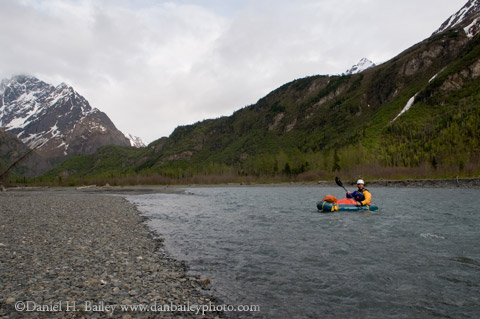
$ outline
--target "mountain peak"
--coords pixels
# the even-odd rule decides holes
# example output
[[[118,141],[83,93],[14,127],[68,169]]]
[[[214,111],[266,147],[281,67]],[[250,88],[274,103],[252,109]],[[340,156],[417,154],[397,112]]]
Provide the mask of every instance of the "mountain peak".
[[[36,82],[40,81],[35,77],[27,74],[19,74],[13,76],[10,81],[14,81],[18,83],[32,82]]]
[[[452,15],[441,25],[439,29],[435,31],[432,35],[435,35],[451,29],[459,27],[463,27],[466,34],[470,38],[476,35],[480,30],[480,0],[469,0],[459,11]]]
[[[7,87],[21,86],[24,85],[28,84],[42,82],[35,77],[23,74],[22,74],[20,75],[16,75],[14,76],[10,79],[4,79],[1,81],[0,88],[0,93],[3,93]]]
[[[114,144],[124,146],[130,146],[129,142],[105,114],[96,109],[91,107],[88,101],[74,90],[69,84],[62,83],[56,87],[31,76],[25,75],[17,75],[10,79],[2,80],[0,88],[0,127],[15,135],[24,143],[30,147],[41,145],[38,151],[47,158],[59,160],[66,156],[92,153],[101,146]]]
[[[370,68],[375,66],[375,63],[374,63],[370,60],[366,58],[362,58],[358,63],[354,65],[343,74],[347,75],[356,74],[364,71]]]
[[[138,148],[141,148],[146,146],[145,142],[139,137],[131,135],[132,134],[125,134],[125,137],[129,140],[130,144],[130,146]]]
[[[67,84],[68,83],[63,82],[61,83],[57,86],[57,89],[61,90],[66,89],[68,89],[72,87]]]
[[[70,86],[64,82],[55,87],[54,92],[54,93],[58,98],[58,96],[67,98],[76,97],[77,95],[76,91]],[[88,101],[87,103],[86,100],[84,104],[88,104]],[[90,108],[89,104],[87,108],[90,109]]]

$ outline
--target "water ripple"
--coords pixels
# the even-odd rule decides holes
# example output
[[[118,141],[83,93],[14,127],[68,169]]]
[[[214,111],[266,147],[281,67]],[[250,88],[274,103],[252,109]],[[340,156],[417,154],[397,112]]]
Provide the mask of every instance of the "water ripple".
[[[373,213],[348,213],[318,214],[314,203],[328,193],[342,197],[342,191],[337,188],[301,187],[229,187],[225,188],[193,188],[186,190],[189,195],[173,194],[153,194],[129,197],[149,219],[148,225],[164,236],[167,250],[178,259],[185,260],[192,272],[211,279],[213,288],[222,299],[232,304],[259,304],[262,310],[260,314],[249,314],[254,318],[474,318],[480,313],[480,245],[480,216],[477,212],[480,202],[477,190],[385,188],[370,189],[380,210]],[[456,198],[450,203],[446,198]],[[245,313],[237,318],[248,317]]]

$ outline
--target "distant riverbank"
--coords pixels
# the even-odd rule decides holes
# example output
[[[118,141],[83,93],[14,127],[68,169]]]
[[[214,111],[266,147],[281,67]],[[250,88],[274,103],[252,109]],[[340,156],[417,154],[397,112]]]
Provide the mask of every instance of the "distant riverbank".
[[[123,186],[97,185],[89,185],[74,187],[70,186],[66,187],[21,187],[11,187],[3,190],[12,191],[24,191],[49,190],[59,192],[73,191],[85,193],[133,195],[155,193],[182,193],[184,187],[223,187],[254,186],[266,186],[270,187],[281,186],[318,186],[329,187],[336,186],[336,182],[332,181],[300,182],[258,183],[229,183],[207,184],[183,184],[161,185],[127,185]],[[415,179],[393,180],[385,180],[381,179],[375,180],[370,180],[366,179],[366,187],[397,187],[428,188],[480,188],[480,178],[453,178],[451,179]],[[354,186],[356,182],[342,179],[345,186]]]
[[[388,180],[379,180],[367,181],[367,184],[370,186],[400,187],[412,187],[445,188],[453,187],[470,188],[480,188],[480,178],[460,178],[456,179],[424,179]]]
[[[430,188],[449,188],[453,187],[458,188],[480,188],[480,178],[458,178],[453,179],[416,179],[394,180],[366,180],[366,186],[385,187],[408,187],[417,188],[421,187]],[[314,185],[326,187],[334,187],[338,185],[333,181],[302,182],[276,183],[271,184],[267,183],[254,184],[256,183],[242,184],[235,183],[227,184],[199,185],[184,185],[190,187],[214,187],[219,186],[223,187],[236,186],[266,186],[270,187],[281,186],[314,186]],[[352,186],[356,185],[356,181],[343,180],[344,185]]]

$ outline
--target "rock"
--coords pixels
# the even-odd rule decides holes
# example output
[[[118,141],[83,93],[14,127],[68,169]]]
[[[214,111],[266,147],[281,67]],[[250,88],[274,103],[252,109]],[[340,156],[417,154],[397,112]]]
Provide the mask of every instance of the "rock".
[[[122,300],[121,304],[126,305],[131,305],[132,303],[133,302],[129,299],[125,298],[126,299]]]
[[[206,278],[204,279],[200,279],[199,282],[202,286],[202,287],[206,287],[211,283],[210,279]]]
[[[16,301],[15,298],[11,297],[10,297],[6,299],[5,304],[10,304],[15,302]]]

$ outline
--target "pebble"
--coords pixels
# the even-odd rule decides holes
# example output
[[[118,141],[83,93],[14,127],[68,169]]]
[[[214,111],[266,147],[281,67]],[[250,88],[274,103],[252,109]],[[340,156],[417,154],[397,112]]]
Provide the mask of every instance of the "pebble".
[[[131,305],[132,303],[133,302],[129,299],[125,299],[120,302],[124,305]]]

